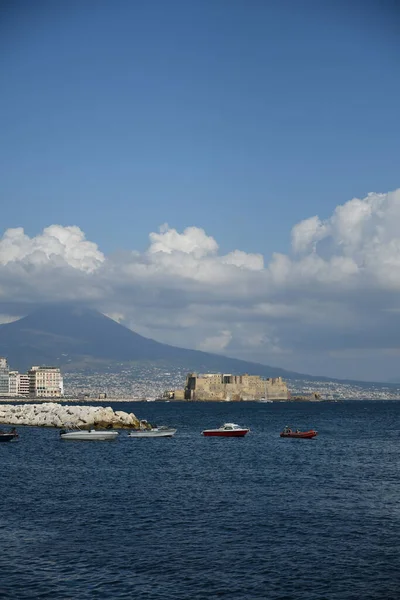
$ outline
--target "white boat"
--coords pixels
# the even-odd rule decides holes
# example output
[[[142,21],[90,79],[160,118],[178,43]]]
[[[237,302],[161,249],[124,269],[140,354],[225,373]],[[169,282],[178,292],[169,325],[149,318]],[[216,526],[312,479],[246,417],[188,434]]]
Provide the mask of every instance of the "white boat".
[[[177,430],[166,426],[159,426],[161,427],[156,427],[148,429],[145,428],[143,429],[132,430],[128,435],[128,437],[142,438],[165,437],[173,437]]]
[[[248,428],[244,428],[234,423],[226,423],[216,429],[203,430],[202,435],[206,437],[243,437],[251,430]]]
[[[66,430],[62,429],[60,432],[61,439],[69,440],[92,441],[110,441],[115,439],[120,434],[115,431],[105,431],[92,429],[90,430],[82,430],[78,428],[74,428],[76,429]]]
[[[267,391],[266,381],[264,381],[264,397],[260,398],[259,401],[259,402],[266,403],[273,403],[273,401],[269,399],[268,400]]]

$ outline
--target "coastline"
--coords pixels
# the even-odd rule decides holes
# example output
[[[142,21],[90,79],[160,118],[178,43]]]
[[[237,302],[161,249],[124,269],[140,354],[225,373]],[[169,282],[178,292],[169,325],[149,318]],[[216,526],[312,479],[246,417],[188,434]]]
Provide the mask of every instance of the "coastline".
[[[135,414],[122,411],[115,411],[110,407],[74,404],[69,404],[49,402],[33,403],[27,402],[23,404],[0,404],[0,424],[17,426],[21,425],[32,426],[63,428],[78,427],[82,429],[87,429],[95,427],[99,429],[114,429],[135,428],[140,424]]]

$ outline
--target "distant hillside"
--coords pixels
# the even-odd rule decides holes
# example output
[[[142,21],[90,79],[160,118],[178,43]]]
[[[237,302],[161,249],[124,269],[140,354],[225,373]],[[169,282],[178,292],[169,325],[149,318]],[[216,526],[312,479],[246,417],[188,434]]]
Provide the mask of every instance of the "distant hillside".
[[[281,376],[285,378],[312,378],[300,374],[273,367],[199,351],[184,349],[160,343],[142,336],[119,324],[95,310],[59,305],[39,309],[31,314],[15,322],[0,325],[0,356],[7,356],[11,368],[23,371],[33,365],[52,365],[66,368],[70,371],[90,368],[105,372],[122,363],[137,362],[158,362],[190,371],[258,374],[266,377]]]

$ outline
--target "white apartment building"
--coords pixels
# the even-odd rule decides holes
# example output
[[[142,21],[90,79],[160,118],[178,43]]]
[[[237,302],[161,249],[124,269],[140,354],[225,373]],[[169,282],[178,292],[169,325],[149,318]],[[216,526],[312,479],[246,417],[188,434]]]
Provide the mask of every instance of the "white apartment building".
[[[9,371],[9,395],[12,396],[17,396],[18,394],[18,380],[19,372],[17,371]]]
[[[29,396],[29,378],[28,374],[24,373],[19,373],[18,382],[18,395],[21,396]]]
[[[9,371],[9,396],[25,397],[29,396],[29,376],[26,374],[20,373],[17,371]]]
[[[31,397],[54,398],[58,398],[62,397],[64,392],[63,387],[63,379],[59,368],[53,367],[44,367],[34,366],[28,371],[29,383],[29,394]]]

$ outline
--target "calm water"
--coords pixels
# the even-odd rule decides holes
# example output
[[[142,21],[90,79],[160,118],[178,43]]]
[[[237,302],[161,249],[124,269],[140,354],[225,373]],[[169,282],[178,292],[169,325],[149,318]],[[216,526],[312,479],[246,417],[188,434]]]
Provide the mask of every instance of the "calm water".
[[[275,599],[340,600],[356,599],[393,600],[400,599],[400,468],[400,402],[352,402],[329,404],[270,404],[238,403],[183,404],[173,403],[112,404],[160,424],[179,427],[174,439],[129,439],[123,431],[116,442],[61,442],[56,430],[21,428],[18,443],[0,444],[2,483],[1,507],[0,598],[98,598],[154,600],[227,598],[235,600]],[[226,420],[249,426],[252,431],[245,439],[211,439],[200,436],[202,428],[219,425]],[[285,424],[301,428],[315,427],[321,433],[316,440],[281,440],[278,433]]]

